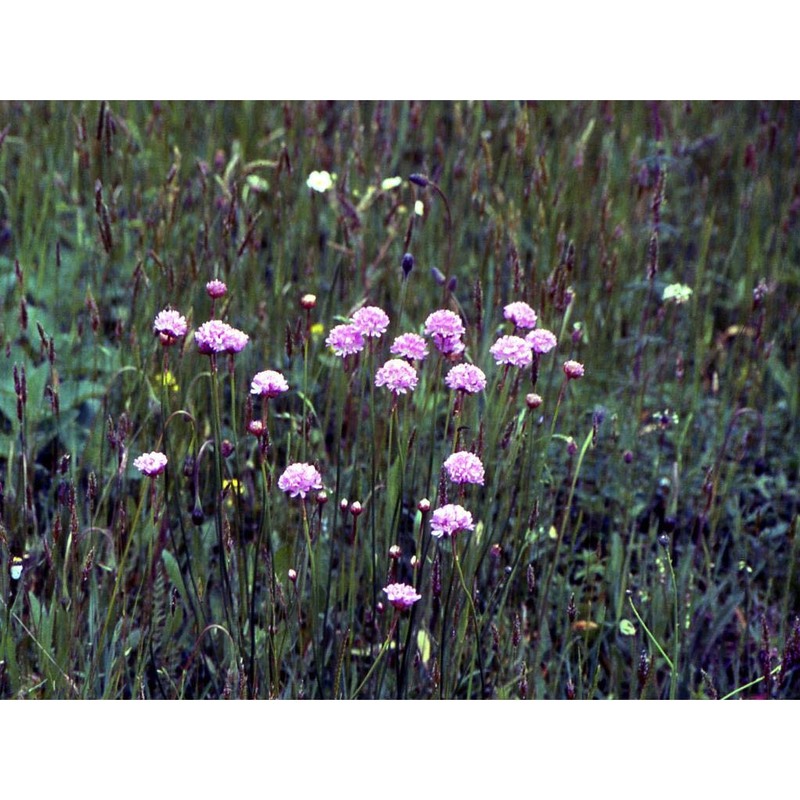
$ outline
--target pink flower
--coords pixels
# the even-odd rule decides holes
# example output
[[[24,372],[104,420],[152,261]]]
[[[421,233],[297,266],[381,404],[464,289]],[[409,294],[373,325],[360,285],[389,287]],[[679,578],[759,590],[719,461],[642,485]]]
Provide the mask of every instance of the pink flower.
[[[505,306],[504,311],[504,318],[513,322],[517,328],[532,329],[536,327],[537,321],[537,316],[535,311],[525,302],[518,301]]]
[[[240,352],[249,341],[249,337],[241,331],[219,320],[211,320],[202,324],[195,333],[195,338],[199,351],[204,354],[233,353]]]
[[[217,299],[223,297],[227,292],[227,287],[225,283],[219,280],[215,279],[206,283],[206,291],[209,297],[213,299]]]
[[[353,314],[351,318],[351,324],[354,325],[362,336],[378,338],[387,330],[390,321],[388,316],[383,310],[378,307],[372,306],[367,306],[360,309]]]
[[[153,327],[154,334],[158,335],[161,341],[165,346],[173,344],[187,333],[188,327],[185,317],[175,310],[168,308],[156,314]]]
[[[535,354],[546,354],[556,346],[557,342],[557,337],[551,331],[544,329],[536,329],[526,335],[525,340],[532,349]]]
[[[280,477],[278,481],[279,488],[293,497],[299,496],[303,499],[312,489],[322,489],[322,482],[320,473],[312,464],[298,462],[289,465]]]
[[[163,453],[156,451],[143,454],[134,460],[134,467],[143,474],[150,477],[154,477],[163,472],[167,464],[167,458]]]
[[[452,536],[461,531],[467,531],[474,530],[474,525],[471,513],[458,504],[448,504],[434,510],[431,519],[431,532],[434,537],[439,538],[443,536]]]
[[[344,324],[336,326],[330,330],[326,342],[333,350],[335,354],[342,357],[360,352],[364,347],[364,340],[362,334],[354,324]]]
[[[412,360],[422,361],[427,357],[428,353],[427,345],[423,337],[413,333],[406,333],[397,337],[394,341],[390,349],[390,353]]]
[[[480,485],[484,485],[484,468],[480,459],[475,455],[467,451],[459,451],[449,456],[445,461],[443,465],[448,477],[452,482],[460,484],[468,483]]]
[[[490,352],[493,356],[497,364],[506,364],[518,367],[525,367],[531,364],[532,360],[532,355],[531,348],[523,338],[516,336],[501,336],[490,349]]]
[[[435,345],[439,351],[446,355],[462,353],[465,349],[460,337],[465,333],[465,328],[459,316],[450,310],[438,310],[429,315],[425,324],[425,333],[432,336]]]
[[[276,397],[281,393],[287,391],[289,387],[285,378],[281,373],[270,370],[266,370],[256,374],[251,383],[250,393],[270,397]]]
[[[568,380],[573,379],[578,379],[584,376],[584,366],[583,364],[573,360],[568,360],[563,365],[564,372]]]
[[[411,608],[422,596],[416,593],[415,587],[402,583],[395,583],[386,586],[383,590],[386,593],[389,603],[397,609],[403,611]]]
[[[458,364],[449,371],[445,378],[445,383],[450,389],[462,391],[473,394],[484,390],[486,385],[486,378],[484,373],[476,366],[469,364]]]
[[[376,387],[387,386],[395,395],[404,394],[409,390],[413,390],[417,386],[418,378],[416,370],[404,360],[400,359],[393,359],[388,361],[377,371],[375,381]]]

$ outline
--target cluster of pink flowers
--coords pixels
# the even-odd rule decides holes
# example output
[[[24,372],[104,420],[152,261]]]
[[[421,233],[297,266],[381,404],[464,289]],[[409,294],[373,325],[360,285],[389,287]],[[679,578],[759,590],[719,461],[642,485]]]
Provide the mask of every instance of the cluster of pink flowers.
[[[508,304],[504,309],[504,318],[514,323],[516,328],[531,329],[535,328],[537,323],[537,316],[535,311],[525,302],[518,301]]]
[[[531,348],[523,338],[516,336],[501,336],[489,350],[498,365],[509,365],[519,367],[525,367],[530,365],[532,361],[532,353]]]
[[[375,387],[385,386],[396,395],[405,393],[416,388],[418,381],[417,371],[404,359],[390,359],[376,372]]]
[[[431,336],[435,345],[440,352],[446,355],[455,355],[463,352],[465,348],[461,338],[465,332],[465,328],[459,316],[451,311],[442,309],[431,313],[425,321],[425,333]]]
[[[396,337],[390,349],[390,353],[411,360],[422,361],[427,357],[428,353],[427,344],[424,338],[414,333],[406,333]]]
[[[557,337],[551,331],[544,329],[536,329],[527,334],[525,338],[526,343],[530,346],[533,352],[537,354],[546,354],[556,346],[557,342]]]
[[[227,287],[225,283],[219,280],[215,279],[206,283],[206,291],[209,297],[213,299],[217,299],[223,297],[227,292]]]
[[[374,306],[365,306],[354,313],[351,318],[351,323],[363,337],[370,337],[379,338],[387,329],[390,321],[388,316],[381,308]]]
[[[289,387],[285,378],[281,373],[271,370],[267,370],[259,372],[255,375],[251,383],[250,393],[267,397],[276,397],[281,393],[287,391]]]
[[[471,513],[458,504],[447,504],[433,511],[431,519],[431,532],[434,537],[439,538],[443,536],[452,536],[461,531],[470,531],[475,529]]]
[[[355,354],[364,349],[364,339],[362,334],[356,326],[352,323],[338,325],[331,329],[325,343],[331,347],[336,355],[342,357]]]
[[[202,324],[195,332],[195,340],[200,352],[207,355],[223,353],[236,353],[241,351],[249,340],[248,335],[220,320],[213,319]]]
[[[159,336],[160,340],[165,346],[173,344],[180,338],[184,336],[188,329],[188,324],[184,316],[174,309],[167,308],[157,314],[155,318],[153,328],[154,334]]]
[[[415,587],[402,583],[394,583],[386,586],[383,590],[386,594],[390,604],[397,609],[402,611],[410,609],[422,596],[416,592]]]
[[[486,386],[486,377],[482,370],[472,364],[462,363],[451,368],[445,377],[445,384],[452,390],[457,391],[461,391],[472,394],[477,393],[484,390]]]
[[[459,484],[469,483],[470,484],[483,485],[485,476],[484,467],[480,459],[472,453],[467,451],[459,451],[449,456],[445,461],[443,465],[445,471],[449,479],[453,482]]]
[[[163,472],[167,464],[167,458],[163,453],[156,451],[143,454],[134,460],[134,467],[143,474],[150,477],[154,477]]]
[[[302,462],[296,462],[288,466],[279,478],[278,483],[279,488],[291,496],[305,498],[310,491],[322,488],[321,474],[313,465]]]

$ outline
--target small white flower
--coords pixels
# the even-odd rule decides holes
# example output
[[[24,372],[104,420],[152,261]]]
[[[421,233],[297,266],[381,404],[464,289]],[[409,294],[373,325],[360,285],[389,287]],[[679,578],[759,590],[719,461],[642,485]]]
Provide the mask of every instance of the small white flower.
[[[326,171],[312,171],[308,177],[306,184],[308,187],[318,192],[323,193],[333,186],[333,177]]]
[[[684,284],[678,283],[674,283],[665,287],[663,293],[662,298],[664,302],[672,301],[676,304],[682,304],[688,301],[693,293],[692,288]]]
[[[424,204],[420,199],[415,202],[414,208],[415,214],[419,216],[423,216],[424,212]]]
[[[10,575],[11,579],[16,581],[20,579],[23,571],[23,559],[19,557],[13,557],[10,567]]]
[[[384,192],[395,188],[401,185],[403,179],[399,176],[394,176],[396,177],[387,178],[383,180],[381,184],[381,188]]]

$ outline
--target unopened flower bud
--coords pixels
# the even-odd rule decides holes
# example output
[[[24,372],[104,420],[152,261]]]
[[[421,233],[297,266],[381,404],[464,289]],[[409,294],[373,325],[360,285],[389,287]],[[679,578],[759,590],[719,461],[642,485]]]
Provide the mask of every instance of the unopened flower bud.
[[[363,509],[362,505],[359,501],[355,501],[350,505],[349,510],[352,516],[357,517],[362,513]]]
[[[316,496],[316,501],[318,505],[322,506],[328,502],[328,497],[327,492],[323,491],[318,492]]]
[[[340,510],[343,514],[344,513],[348,510],[349,505],[349,501],[345,498],[343,498],[340,502]]]
[[[230,440],[224,439],[221,444],[221,453],[224,459],[230,457],[234,451],[234,447]]]
[[[410,253],[405,253],[402,258],[401,265],[402,270],[405,276],[407,277],[413,269],[414,265],[414,256]]]
[[[528,408],[532,410],[537,408],[543,404],[543,398],[539,394],[535,393],[528,393],[526,396],[526,404]]]
[[[297,580],[297,573],[295,569],[290,568],[287,573],[289,580],[294,584]]]
[[[247,429],[249,433],[259,438],[263,435],[265,428],[264,423],[260,420],[252,420],[247,424]]]
[[[431,506],[431,502],[426,498],[422,498],[418,503],[417,509],[423,514],[429,513]]]
[[[400,558],[402,552],[400,547],[395,544],[390,547],[389,552],[389,556],[392,560],[396,560]]]
[[[313,309],[316,305],[316,295],[308,293],[302,296],[300,300],[300,304],[303,309],[308,310]]]

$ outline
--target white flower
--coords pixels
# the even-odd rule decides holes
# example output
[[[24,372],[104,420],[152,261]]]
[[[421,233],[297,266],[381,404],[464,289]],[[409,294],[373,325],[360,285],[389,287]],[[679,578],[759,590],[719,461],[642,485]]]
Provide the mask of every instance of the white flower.
[[[308,187],[318,192],[323,193],[333,186],[333,177],[326,171],[312,171],[308,177],[306,184]]]
[[[674,283],[665,287],[663,293],[662,298],[664,302],[672,301],[676,304],[682,304],[688,301],[693,293],[692,288],[684,284],[678,283]]]
[[[387,178],[383,180],[381,184],[381,188],[384,192],[395,188],[401,185],[402,181],[402,177],[396,176],[395,177]]]
[[[415,202],[414,208],[415,214],[419,216],[423,216],[424,212],[424,204],[420,199]]]

